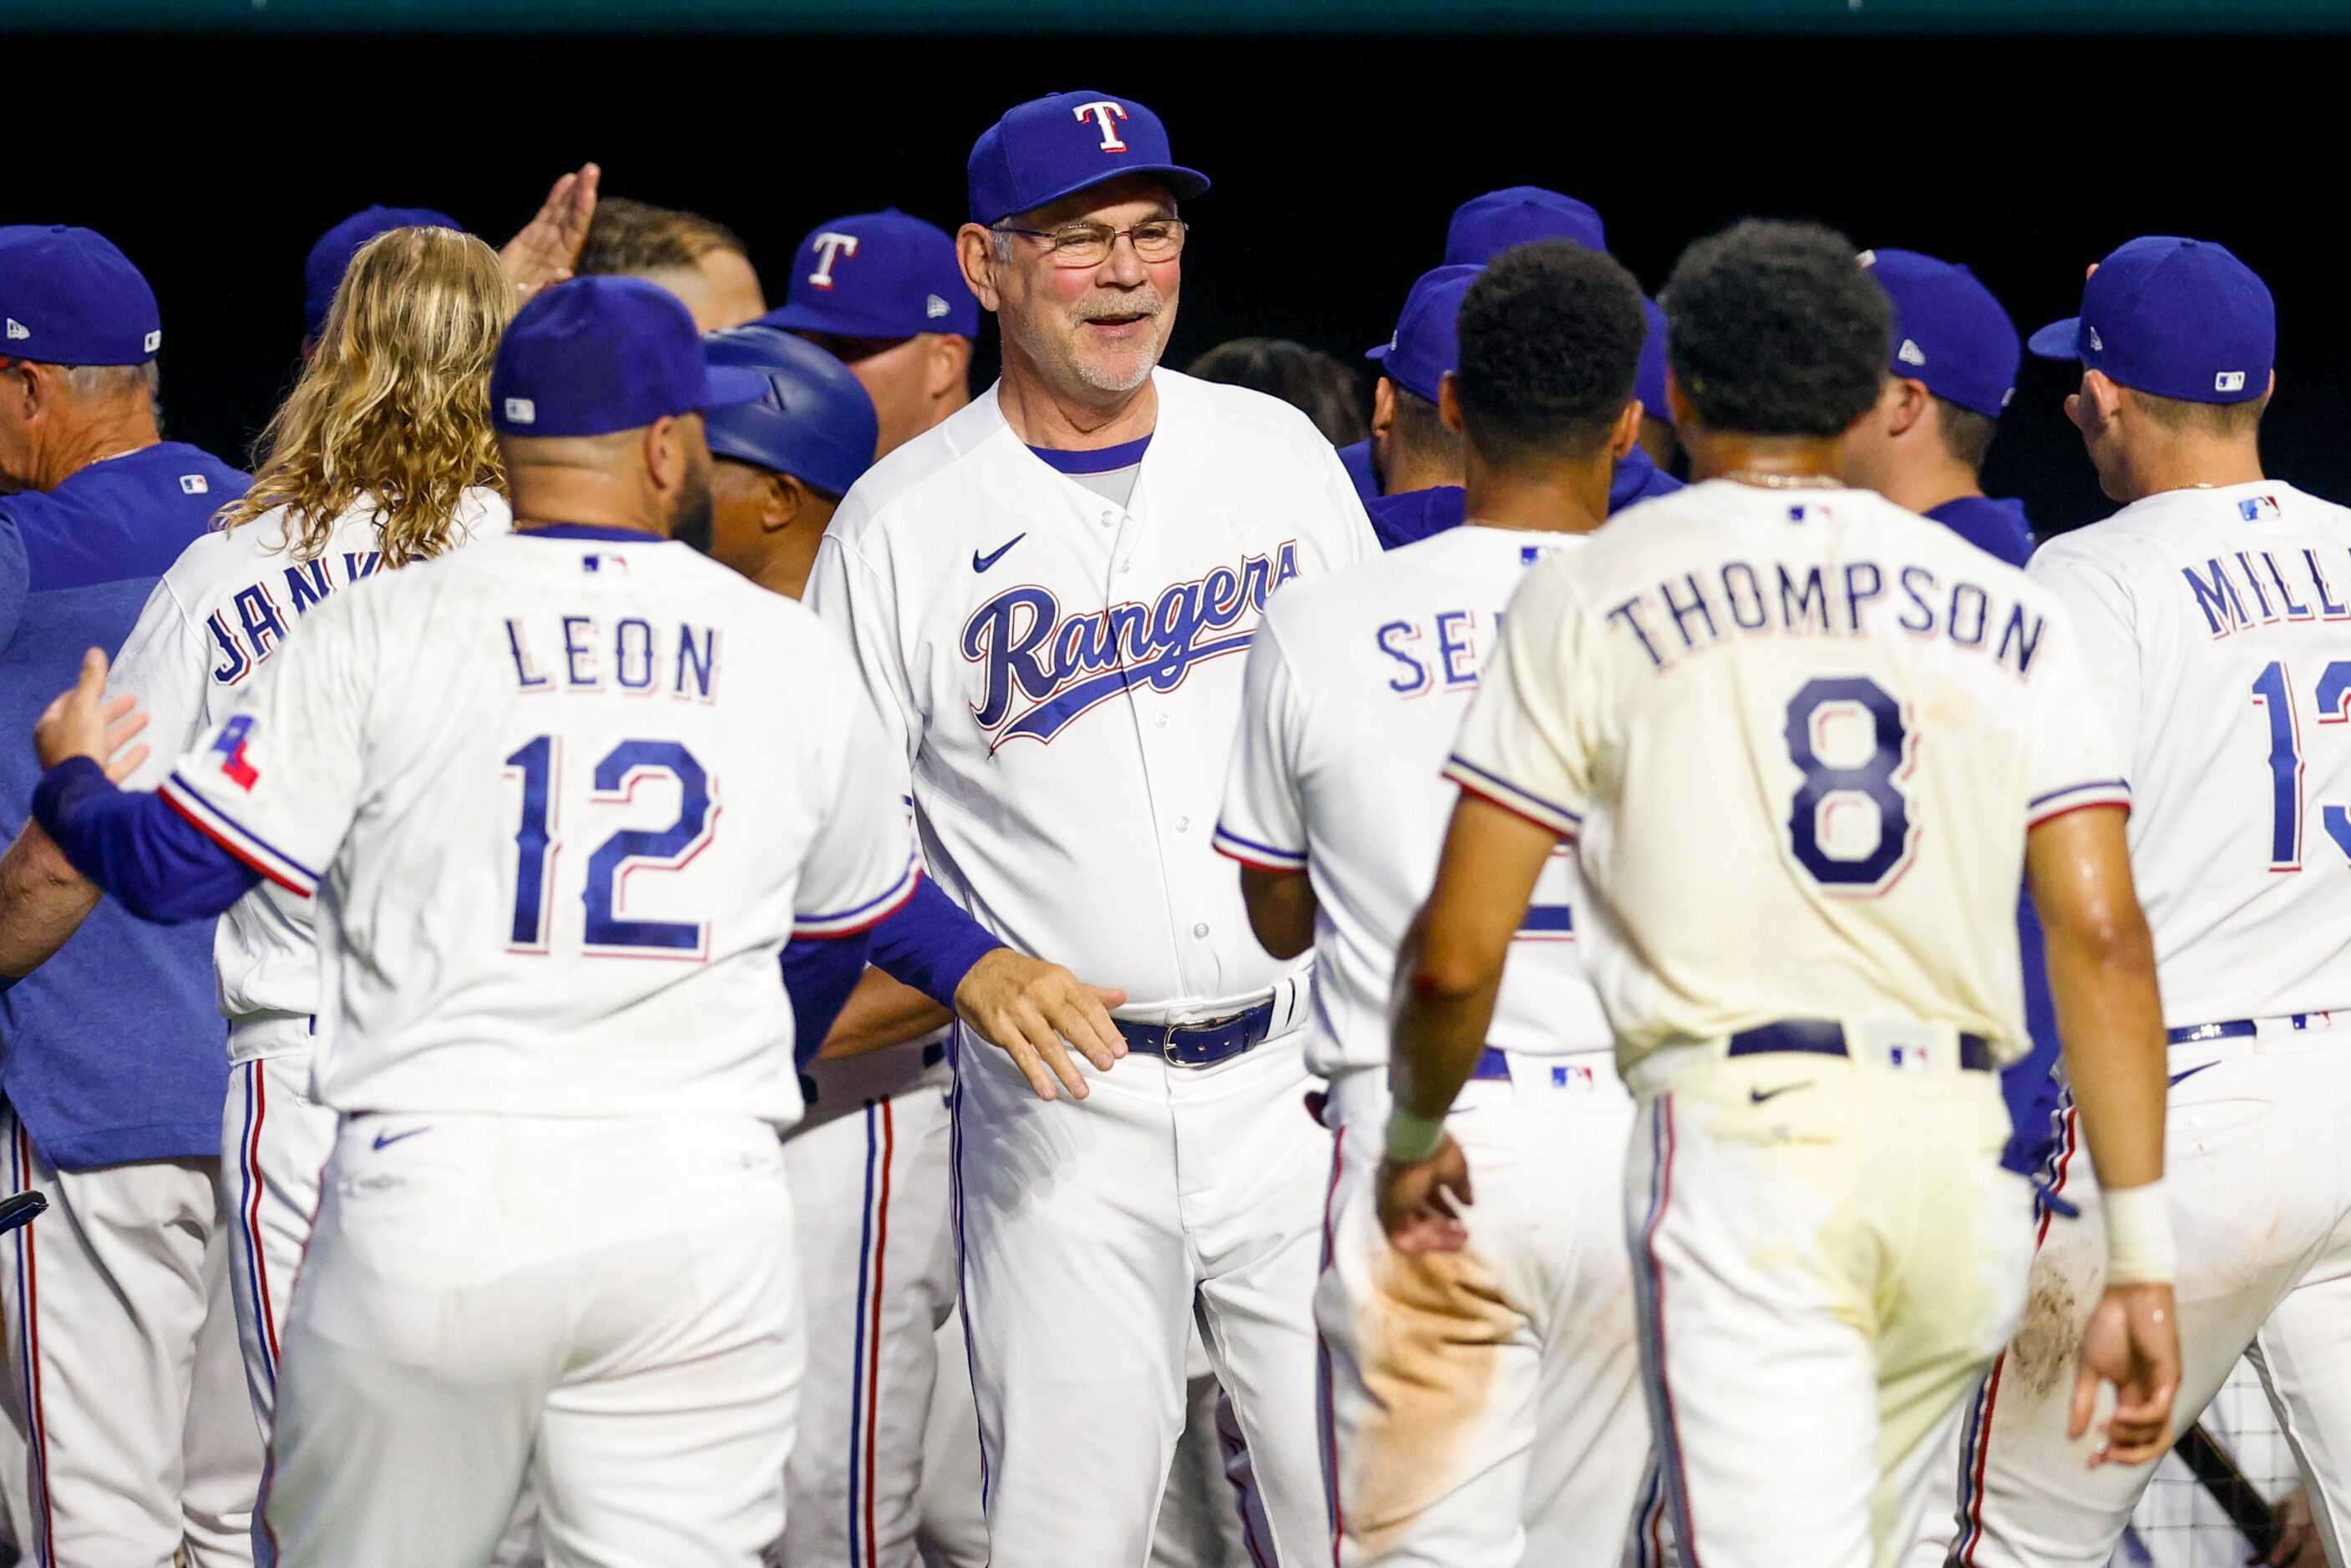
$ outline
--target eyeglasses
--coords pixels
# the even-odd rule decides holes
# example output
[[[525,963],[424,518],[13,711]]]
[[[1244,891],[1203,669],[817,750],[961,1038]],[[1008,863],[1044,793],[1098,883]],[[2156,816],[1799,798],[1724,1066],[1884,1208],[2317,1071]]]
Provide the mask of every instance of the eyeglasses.
[[[1149,265],[1175,260],[1184,249],[1187,224],[1176,218],[1155,218],[1119,230],[1097,223],[1072,223],[1050,232],[999,223],[993,232],[1033,236],[1047,242],[1049,260],[1054,266],[1070,270],[1097,267],[1110,258],[1119,237],[1128,237],[1138,259]]]

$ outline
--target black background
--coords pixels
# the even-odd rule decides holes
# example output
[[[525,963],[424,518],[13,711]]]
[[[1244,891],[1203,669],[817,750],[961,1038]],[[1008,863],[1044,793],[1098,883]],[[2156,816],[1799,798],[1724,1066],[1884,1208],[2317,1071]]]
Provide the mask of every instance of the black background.
[[[2272,472],[2323,494],[2351,499],[2351,454],[2338,432],[2351,373],[2339,218],[2349,40],[2329,37],[1888,37],[1527,36],[1191,37],[1122,32],[1111,11],[1090,36],[18,36],[5,39],[15,135],[0,174],[0,221],[85,223],[112,236],[155,283],[166,321],[165,397],[172,434],[239,458],[289,379],[299,331],[300,262],[320,231],[368,202],[442,207],[497,244],[527,219],[554,175],[591,157],[605,167],[605,192],[702,211],[743,234],[777,305],[798,236],[825,218],[893,203],[950,227],[961,217],[964,161],[973,137],[1012,101],[1078,87],[1141,98],[1166,119],[1176,154],[1217,182],[1197,202],[1172,364],[1238,334],[1286,335],[1350,356],[1385,337],[1409,280],[1439,259],[1449,209],[1484,189],[1540,182],[1590,200],[1606,217],[1612,248],[1654,290],[1685,242],[1747,213],[1818,217],[1868,244],[1914,247],[1972,265],[2026,331],[2074,309],[2085,265],[2136,233],[2175,233],[2223,241],[2267,278],[2280,304],[2280,388],[2264,441]],[[2023,495],[2044,534],[2106,511],[2061,407],[2071,372],[2029,360],[1986,478],[1993,492]]]

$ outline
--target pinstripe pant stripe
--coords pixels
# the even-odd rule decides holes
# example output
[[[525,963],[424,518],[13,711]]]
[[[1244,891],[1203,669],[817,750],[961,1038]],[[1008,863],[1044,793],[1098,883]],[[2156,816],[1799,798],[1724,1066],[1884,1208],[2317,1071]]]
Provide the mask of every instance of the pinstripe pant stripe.
[[[950,1118],[950,1191],[960,1320],[967,1357],[967,1368],[975,1386],[975,1420],[977,1428],[983,1514],[990,1495],[992,1479],[985,1422],[977,1413],[977,1362],[970,1309],[970,1281],[966,1241],[965,1210],[965,1185],[963,1177],[965,1070],[961,1056],[965,1038],[959,1023],[950,1026],[949,1048],[955,1081],[949,1098]]]
[[[1665,1289],[1656,1241],[1670,1202],[1676,1140],[1671,1096],[1660,1095],[1650,1108],[1652,1158],[1650,1203],[1642,1229],[1640,1266],[1637,1271],[1641,1327],[1645,1342],[1644,1366],[1666,1495],[1672,1511],[1681,1563],[1687,1568],[1701,1568],[1691,1516],[1688,1485],[1667,1367],[1667,1338],[1665,1322]]]
[[[1318,1331],[1318,1376],[1327,1514],[1330,1527],[1332,1568],[1340,1568],[1344,1518],[1341,1492],[1332,1358],[1329,1345]],[[1320,1267],[1325,1272],[1332,1266],[1335,1251],[1334,1220],[1335,1197],[1343,1168],[1345,1129],[1343,1122],[1334,1134],[1331,1176],[1326,1189]]]
[[[241,1064],[235,1070],[245,1076],[246,1121],[240,1139],[239,1168],[243,1187],[238,1214],[246,1258],[247,1282],[256,1303],[256,1316],[264,1372],[274,1397],[279,1360],[279,1342],[270,1292],[260,1215],[265,1189],[260,1156],[260,1142],[266,1112],[266,1100],[264,1062],[257,1060]]]
[[[29,1429],[30,1506],[38,1512],[38,1523],[29,1545],[40,1568],[54,1568],[56,1558],[39,1348],[36,1242],[33,1223],[17,1226],[13,1238],[16,1257],[19,1349],[24,1367],[26,1406]],[[35,1163],[28,1135],[20,1119],[10,1117],[15,1123],[11,1151],[15,1188],[23,1191],[34,1183]]]
[[[867,1357],[867,1310],[872,1266],[877,1147],[874,1106],[869,1100],[863,1111],[866,1144],[858,1279],[853,1322],[852,1395],[849,1465],[847,1535],[850,1568],[868,1568],[861,1521],[867,1446],[862,1438],[869,1416],[867,1388],[863,1372]]]

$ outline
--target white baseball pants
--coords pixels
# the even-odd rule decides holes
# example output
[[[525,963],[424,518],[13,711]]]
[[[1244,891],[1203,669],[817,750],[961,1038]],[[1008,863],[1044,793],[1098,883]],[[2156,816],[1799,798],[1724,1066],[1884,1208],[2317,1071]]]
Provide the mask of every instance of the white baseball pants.
[[[943,1059],[926,1070],[920,1044],[810,1067],[803,1076],[816,1085],[810,1116],[784,1142],[802,1272],[805,1327],[811,1349],[801,1387],[799,1428],[788,1472],[787,1528],[773,1560],[788,1568],[911,1568],[916,1560],[925,1436],[938,1365],[938,1330],[954,1307],[956,1285],[949,1184],[950,1127],[946,1096],[952,1079]]]
[[[1315,1307],[1330,1358],[1329,1392],[1342,1568],[1478,1568],[1520,1563],[1553,1568],[1615,1568],[1623,1552],[1650,1444],[1636,1350],[1632,1274],[1623,1239],[1624,1168],[1634,1105],[1605,1053],[1587,1057],[1514,1060],[1515,1079],[1467,1084],[1447,1125],[1470,1168],[1469,1244],[1463,1252],[1407,1259],[1390,1249],[1377,1218],[1375,1179],[1384,1148],[1387,1095],[1334,1090],[1337,1131],[1330,1250]]]
[[[2351,1563],[2351,1038],[2337,1013],[2334,1029],[2296,1028],[2290,1020],[2262,1021],[2257,1036],[2171,1047],[2166,1178],[2179,1258],[2176,1288],[2184,1356],[2175,1431],[2207,1406],[2242,1355],[2258,1369],[2309,1486],[2314,1515],[2332,1563]],[[2086,1468],[2095,1433],[2072,1443],[2064,1436],[2081,1331],[2102,1291],[2105,1241],[2095,1177],[2070,1104],[2064,1114],[2053,1185],[2083,1216],[2045,1222],[2022,1327],[1973,1399],[1960,1452],[1958,1517],[1938,1507],[1910,1563],[1941,1568],[1948,1555],[1972,1568],[2104,1568],[2155,1466]],[[1940,1500],[1949,1504],[1952,1476],[1945,1470]]]
[[[1863,1051],[1854,1058],[1786,1053],[1726,1058],[1720,1045],[1670,1048],[1636,1064],[1631,1075],[1641,1111],[1627,1158],[1626,1212],[1638,1292],[1644,1372],[1682,1562],[1693,1568],[1879,1568],[1899,1562],[1917,1532],[1931,1479],[1966,1396],[2016,1327],[2032,1243],[2029,1184],[1998,1163],[2010,1127],[1994,1073],[1962,1071],[1948,1036],[1928,1054]]]
[[[936,1372],[923,1447],[923,1480],[919,1494],[918,1554],[924,1568],[987,1568],[988,1556],[977,1416],[968,1367],[968,1353],[961,1312],[953,1311],[936,1336]]]
[[[228,1262],[248,1391],[265,1433],[273,1418],[278,1355],[295,1275],[308,1241],[319,1200],[320,1174],[333,1147],[338,1123],[337,1114],[308,1098],[311,1054],[305,1051],[246,1061],[232,1066],[223,1120],[223,1199],[228,1211]]]
[[[1301,1033],[1296,1031],[1216,1065],[1188,1069],[1136,1052],[1089,1078],[1090,1097],[1040,1102],[1001,1050],[961,1034],[955,1108],[956,1208],[966,1318],[981,1438],[993,1568],[1142,1568],[1184,1415],[1186,1338],[1195,1319],[1247,1442],[1261,1497],[1243,1501],[1255,1561],[1290,1568],[1328,1561],[1330,1527],[1316,1438],[1317,1342],[1311,1311],[1329,1164],[1329,1139],[1304,1110]]]
[[[26,1561],[41,1568],[170,1563],[184,1549],[191,1568],[240,1568],[252,1563],[252,1512],[262,1469],[262,1443],[238,1376],[222,1206],[211,1159],[141,1161],[73,1172],[55,1169],[12,1113],[0,1116],[14,1189],[35,1189],[49,1198],[48,1210],[0,1242],[0,1318],[5,1318],[7,1417],[24,1440],[25,1466],[2,1477]]]
[[[681,1116],[618,1119],[375,1116],[346,1119],[327,1169],[318,1222],[284,1333],[268,1527],[288,1568],[476,1568],[489,1562],[527,1480],[538,1497],[548,1562],[558,1568],[639,1563],[750,1568],[783,1529],[783,1484],[803,1351],[793,1214],[776,1130],[758,1121]]]

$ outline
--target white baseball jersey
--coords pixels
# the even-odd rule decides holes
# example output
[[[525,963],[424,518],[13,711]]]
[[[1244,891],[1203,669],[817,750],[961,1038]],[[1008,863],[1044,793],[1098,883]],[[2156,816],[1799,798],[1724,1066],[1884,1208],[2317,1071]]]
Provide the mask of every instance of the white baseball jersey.
[[[1593,909],[1583,953],[1617,1033],[1624,1065],[1670,1039],[1705,1040],[1791,1017],[1934,1022],[1991,1037],[2003,1062],[2026,1051],[2013,914],[2028,826],[2067,810],[2130,798],[2082,676],[2066,613],[2049,592],[1940,527],[1863,490],[1773,490],[1717,480],[1629,509],[1574,554],[1536,566],[1510,608],[1499,658],[1484,680],[1447,772],[1466,787],[1574,839]]]
[[[162,788],[167,800],[246,862],[297,895],[318,895],[329,1015],[313,1075],[318,1098],[338,1110],[635,1116],[695,1111],[793,1121],[801,1109],[791,1056],[793,1021],[776,961],[789,935],[840,935],[869,926],[906,898],[914,875],[896,776],[843,649],[806,611],[679,545],[617,530],[568,528],[493,538],[317,605],[301,639],[257,673],[236,709],[181,759]]]
[[[255,673],[270,660],[311,609],[337,591],[374,573],[382,563],[374,505],[365,501],[337,517],[326,546],[308,560],[288,552],[283,507],[232,531],[210,533],[192,544],[158,583],[112,669],[110,688],[136,694],[151,722],[143,737],[152,757],[131,784],[158,787],[181,753],[223,717]],[[214,955],[218,1006],[232,1023],[259,1015],[315,1016],[320,1005],[317,943],[309,903],[266,883],[232,907],[215,927]],[[507,501],[495,491],[475,487],[463,496],[455,521],[459,541],[502,533],[511,524]],[[308,1044],[308,1027],[275,1038],[262,1031],[231,1031],[233,1062]]]
[[[1252,936],[1230,867],[1209,848],[1223,777],[1240,710],[1242,655],[1269,596],[1287,583],[1368,558],[1377,546],[1337,456],[1298,411],[1274,399],[1157,370],[1158,421],[1129,503],[1123,509],[1036,456],[1006,422],[992,389],[932,432],[889,455],[854,486],[826,532],[810,585],[809,604],[850,636],[868,691],[908,765],[926,867],[957,902],[1009,947],[1064,964],[1084,980],[1129,992],[1123,1015],[1206,1014],[1226,1002],[1255,1001],[1304,962],[1273,961]]]
[[[1306,871],[1315,886],[1317,973],[1307,1064],[1321,1075],[1387,1064],[1389,998],[1398,946],[1433,881],[1456,792],[1441,773],[1511,596],[1534,563],[1582,545],[1576,537],[1465,524],[1284,594],[1269,607],[1249,653],[1241,727],[1215,841],[1227,856],[1268,871]],[[1574,873],[1564,851],[1545,873],[1510,956],[1487,1040],[1494,1046],[1535,1055],[1608,1049],[1614,1038],[1573,945]]]
[[[2055,539],[2035,558],[2031,576],[2067,606],[2095,701],[2124,756],[2136,804],[2130,834],[2135,880],[2154,932],[2167,1024],[2172,1027],[2351,1008],[2351,511],[2267,480],[2221,488],[2173,490],[2136,502],[2106,521]]]

